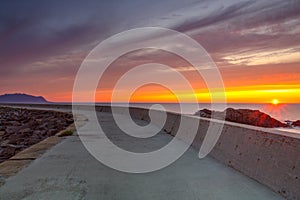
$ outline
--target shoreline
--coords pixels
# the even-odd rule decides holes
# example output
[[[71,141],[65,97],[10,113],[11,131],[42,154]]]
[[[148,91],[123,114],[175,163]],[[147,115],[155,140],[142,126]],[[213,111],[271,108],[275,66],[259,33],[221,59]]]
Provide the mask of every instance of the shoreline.
[[[38,109],[42,109],[44,108],[48,110],[68,110],[70,113],[72,110],[72,103],[66,102],[51,102],[47,103],[42,103],[44,104],[37,103],[33,103],[29,104],[25,103],[0,103],[0,107],[3,106],[15,107],[20,108],[26,108],[30,109],[33,108]],[[289,136],[292,134],[296,134],[296,138],[300,135],[300,128],[296,127],[274,128],[267,128],[261,127],[266,130],[280,132],[277,134],[281,134],[283,135],[288,134]],[[143,103],[131,103],[129,104],[131,108],[135,108],[148,109],[148,107],[144,106],[136,107],[135,105],[139,104],[140,105],[146,105]],[[96,108],[97,107],[110,107],[111,103],[95,103]],[[113,106],[120,107],[124,107],[124,103],[112,103]],[[84,106],[94,105],[91,103],[79,103],[75,105]],[[180,114],[180,112],[177,112],[173,110],[167,109],[166,108],[166,112],[168,112],[176,114]],[[194,112],[190,113],[183,113],[184,115],[193,116]],[[247,105],[249,104],[234,103],[230,105]],[[285,124],[285,121],[290,121],[288,120],[278,120]],[[225,121],[231,123],[240,124],[240,123]],[[300,107],[300,104],[293,104],[291,105],[295,105]],[[165,104],[170,104],[174,105],[176,103],[167,103]],[[202,105],[202,102],[198,104]],[[265,103],[265,105],[270,105],[266,103]],[[191,104],[189,103],[183,103],[186,104]],[[244,125],[246,124],[241,124]],[[251,126],[254,127],[256,126]]]

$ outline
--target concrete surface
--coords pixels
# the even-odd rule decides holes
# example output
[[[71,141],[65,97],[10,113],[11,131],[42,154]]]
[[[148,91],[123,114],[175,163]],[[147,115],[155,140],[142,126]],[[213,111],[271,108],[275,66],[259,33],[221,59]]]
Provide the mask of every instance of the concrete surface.
[[[300,199],[300,135],[295,133],[290,133],[269,128],[258,127],[226,121],[219,139],[209,155],[222,163],[267,186],[284,197],[291,200]],[[167,120],[163,128],[168,133],[173,136],[177,133],[177,129],[181,118],[184,118],[186,124],[192,124],[199,123],[198,132],[193,142],[192,146],[196,149],[200,148],[207,134],[208,126],[217,128],[221,122],[220,120],[208,119],[195,116],[184,116],[174,113],[168,113]],[[147,109],[137,108],[130,108],[131,114],[134,118],[150,121]],[[185,133],[180,139],[188,142],[192,133],[187,126]],[[151,119],[151,122],[159,124],[161,123],[160,111],[156,111],[157,114]],[[100,111],[110,112],[110,107],[96,107]],[[125,113],[125,108],[119,108],[119,113]]]
[[[73,199],[128,199],[132,200],[137,199],[201,199],[205,200],[214,199],[228,199],[232,200],[236,199],[251,200],[258,199],[271,200],[282,199],[282,197],[265,186],[218,162],[214,159],[210,157],[200,160],[197,156],[198,152],[191,148],[178,160],[171,165],[161,170],[155,172],[144,174],[129,174],[116,171],[105,166],[92,157],[83,146],[77,135],[68,137],[48,151],[42,156],[34,161],[27,167],[14,176],[8,178],[0,189],[0,200],[13,199]],[[133,148],[138,151],[138,143],[133,139],[128,141],[114,123],[110,113],[100,113],[100,118],[103,122],[101,125],[110,132],[111,139],[114,139],[117,144],[125,148]],[[142,147],[151,151],[153,147],[158,148],[162,146],[172,139],[172,136],[162,132],[149,140],[148,145]],[[143,121],[136,122],[143,124]]]

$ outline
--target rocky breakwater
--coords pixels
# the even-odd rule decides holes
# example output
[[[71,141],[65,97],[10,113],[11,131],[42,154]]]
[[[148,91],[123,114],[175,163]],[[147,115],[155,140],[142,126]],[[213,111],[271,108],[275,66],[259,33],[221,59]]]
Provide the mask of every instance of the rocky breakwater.
[[[262,112],[258,110],[244,109],[239,109],[227,108],[226,110],[222,112],[218,111],[213,111],[206,109],[201,110],[195,113],[195,115],[208,118],[220,119],[224,119],[227,121],[239,123],[256,126],[269,128],[282,127],[287,127],[288,125],[281,122]]]
[[[41,141],[50,136],[54,135],[60,131],[63,130],[73,123],[73,118],[72,114],[52,111],[35,110],[31,110],[18,108],[0,107],[0,162],[1,162],[13,156],[17,153],[24,149]]]
[[[300,120],[298,120],[293,122],[292,123],[291,125],[293,126],[297,126],[300,127]]]

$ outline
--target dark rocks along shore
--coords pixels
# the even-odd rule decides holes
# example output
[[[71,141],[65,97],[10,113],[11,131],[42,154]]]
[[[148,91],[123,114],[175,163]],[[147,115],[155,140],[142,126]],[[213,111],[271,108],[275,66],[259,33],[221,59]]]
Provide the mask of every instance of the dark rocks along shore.
[[[269,128],[280,127],[287,127],[288,125],[281,122],[262,112],[258,110],[243,109],[239,109],[227,108],[226,110],[222,112],[218,111],[213,111],[206,109],[201,110],[195,113],[195,115],[208,118],[220,119],[224,119],[227,121],[239,123],[256,126]]]
[[[300,120],[296,120],[298,121],[292,122],[293,127],[294,126],[299,126],[300,128]]]
[[[50,136],[54,135],[60,131],[66,129],[69,125],[73,123],[73,118],[72,114],[52,111],[35,110],[31,110],[18,108],[0,107],[0,162],[1,162],[13,156],[24,149],[41,141]]]

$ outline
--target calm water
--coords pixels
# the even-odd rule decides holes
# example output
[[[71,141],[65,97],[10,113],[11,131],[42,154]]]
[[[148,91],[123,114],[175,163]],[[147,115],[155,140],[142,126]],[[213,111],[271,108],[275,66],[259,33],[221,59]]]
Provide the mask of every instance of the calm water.
[[[259,110],[266,113],[274,118],[283,122],[287,120],[293,121],[300,120],[300,104],[281,104],[277,105],[267,104],[227,104],[225,108],[246,109]],[[169,103],[159,103],[166,111],[177,112],[175,113],[193,114],[198,110],[194,107],[198,105],[188,104],[181,104],[181,109],[179,104]],[[295,133],[300,134],[300,127],[296,127],[292,128],[275,128],[278,130]],[[155,104],[148,103],[131,103],[130,106],[134,107],[149,108]],[[211,104],[198,104],[199,109],[205,109],[203,108],[211,109]],[[224,106],[216,104],[213,110],[223,111]],[[125,103],[115,103],[112,105],[121,106],[125,106]],[[100,103],[97,105],[110,105],[105,103]]]
[[[267,104],[227,104],[226,107],[228,107],[238,109],[246,109],[259,110],[268,114],[276,119],[277,119],[283,122],[286,120],[297,121],[295,120],[300,120],[300,104],[281,104],[277,105]],[[161,103],[165,110],[178,113],[181,113],[181,110],[179,104],[167,103]],[[194,114],[197,110],[196,108],[195,110],[195,105],[186,103],[188,104],[182,104],[182,113],[187,114]],[[154,104],[146,103],[131,103],[130,105],[133,107],[149,108]],[[211,109],[211,105],[209,104],[199,104],[199,109],[205,109],[203,108]],[[215,111],[216,110],[223,111],[223,109],[221,109],[222,105],[216,105]],[[125,104],[121,103],[115,103],[112,105],[121,106],[125,106]],[[108,105],[106,104],[100,103],[97,105]]]

